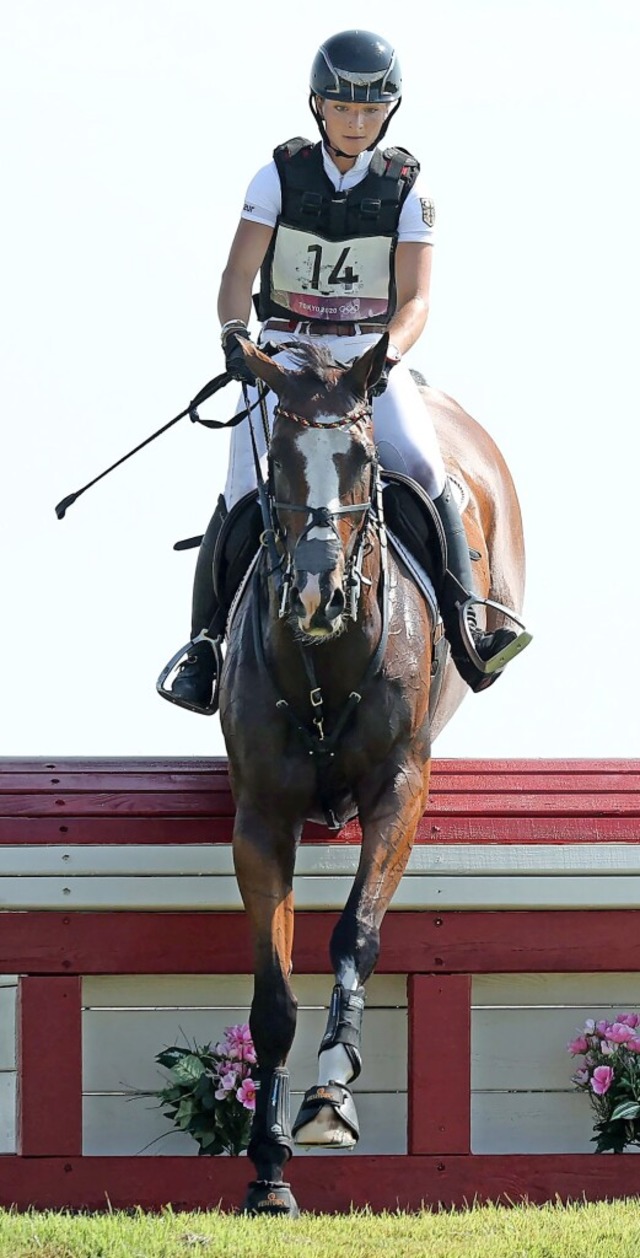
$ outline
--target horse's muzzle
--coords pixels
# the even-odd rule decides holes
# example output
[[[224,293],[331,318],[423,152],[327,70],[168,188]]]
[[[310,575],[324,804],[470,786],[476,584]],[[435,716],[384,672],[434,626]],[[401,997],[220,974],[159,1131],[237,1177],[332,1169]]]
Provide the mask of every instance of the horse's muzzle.
[[[299,629],[306,635],[317,637],[331,636],[342,628],[342,618],[345,611],[346,601],[339,574],[333,571],[319,575],[301,572],[296,573],[295,583],[291,590],[290,608],[293,615],[297,620]]]

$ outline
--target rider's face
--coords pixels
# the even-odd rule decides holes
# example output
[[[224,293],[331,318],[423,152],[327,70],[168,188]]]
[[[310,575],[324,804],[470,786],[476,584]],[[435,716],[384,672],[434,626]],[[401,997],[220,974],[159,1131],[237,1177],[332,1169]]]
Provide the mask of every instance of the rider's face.
[[[355,158],[375,142],[388,112],[389,106],[385,104],[331,101],[318,98],[318,106],[324,121],[330,144]]]

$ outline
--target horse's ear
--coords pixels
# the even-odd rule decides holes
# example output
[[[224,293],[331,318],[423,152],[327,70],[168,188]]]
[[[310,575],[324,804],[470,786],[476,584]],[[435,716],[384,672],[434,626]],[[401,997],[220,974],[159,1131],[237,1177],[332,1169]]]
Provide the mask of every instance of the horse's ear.
[[[256,378],[263,380],[278,396],[284,386],[286,370],[264,353],[248,339],[237,336],[238,342],[241,346],[246,360]]]
[[[353,362],[343,377],[343,382],[358,396],[364,397],[380,377],[385,364],[390,335],[386,331],[376,343],[375,343]]]

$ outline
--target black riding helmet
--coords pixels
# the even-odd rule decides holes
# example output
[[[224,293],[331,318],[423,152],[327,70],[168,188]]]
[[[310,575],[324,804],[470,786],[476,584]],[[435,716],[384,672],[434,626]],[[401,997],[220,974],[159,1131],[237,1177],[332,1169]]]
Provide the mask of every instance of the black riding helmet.
[[[386,40],[372,32],[355,29],[336,34],[323,43],[313,61],[310,77],[310,107],[325,143],[328,144],[326,132],[316,104],[316,97],[347,102],[382,103],[395,104],[382,126],[373,147],[382,139],[394,114],[401,104],[402,82],[400,66],[394,50]],[[335,149],[342,156],[348,156]]]

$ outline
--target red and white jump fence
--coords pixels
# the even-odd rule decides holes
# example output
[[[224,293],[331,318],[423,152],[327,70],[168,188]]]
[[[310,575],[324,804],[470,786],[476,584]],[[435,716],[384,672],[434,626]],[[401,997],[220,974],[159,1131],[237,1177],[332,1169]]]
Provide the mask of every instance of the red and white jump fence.
[[[640,1006],[640,761],[562,761],[438,761],[434,768],[431,797],[410,865],[383,926],[380,963],[370,984],[364,1027],[364,1070],[355,1088],[363,1135],[357,1152],[299,1153],[289,1168],[294,1191],[304,1208],[333,1211],[367,1203],[378,1209],[489,1199],[603,1198],[640,1193],[640,1160],[591,1153],[592,1114],[586,1098],[573,1091],[565,1045],[587,1018]],[[152,1102],[131,1098],[131,1091],[160,1086],[154,1055],[184,1032],[190,1039],[215,1040],[228,1023],[246,1020],[251,994],[249,941],[231,862],[232,805],[224,760],[59,760],[0,760],[0,1204],[83,1207],[239,1205],[249,1170],[244,1159],[196,1157],[196,1143],[173,1130]],[[291,1062],[293,1101],[312,1081],[331,988],[327,942],[356,868],[358,831],[354,824],[336,838],[309,825],[298,859],[294,982],[300,1003],[299,1026]]]

